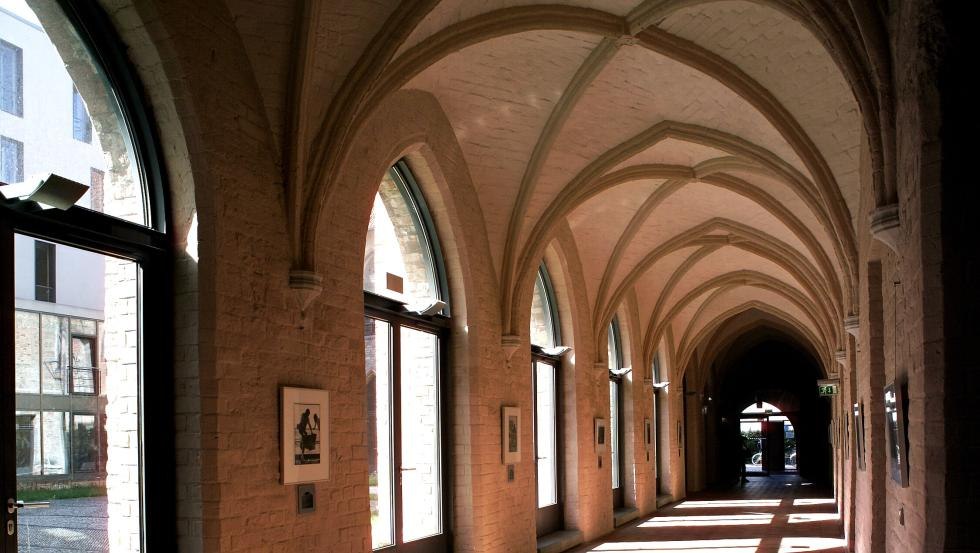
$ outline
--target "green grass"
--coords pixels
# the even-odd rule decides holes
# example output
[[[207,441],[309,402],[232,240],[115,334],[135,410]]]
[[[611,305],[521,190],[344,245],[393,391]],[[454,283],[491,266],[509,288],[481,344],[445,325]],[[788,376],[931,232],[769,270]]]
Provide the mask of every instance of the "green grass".
[[[59,489],[37,490],[22,490],[17,492],[17,499],[25,502],[80,498],[102,496],[106,495],[106,488],[90,486],[82,486],[73,488]]]

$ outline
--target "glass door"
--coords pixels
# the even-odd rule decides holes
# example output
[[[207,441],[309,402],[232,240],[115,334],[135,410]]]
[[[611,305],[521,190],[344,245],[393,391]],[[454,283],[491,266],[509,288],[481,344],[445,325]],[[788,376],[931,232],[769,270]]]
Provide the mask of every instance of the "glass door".
[[[5,252],[13,262],[13,270],[4,272],[3,330],[0,345],[4,353],[2,388],[3,406],[3,459],[6,545],[1,551],[143,551],[144,538],[141,371],[140,295],[142,272],[138,263],[31,236],[6,233]]]
[[[533,363],[534,403],[535,414],[534,423],[537,487],[537,533],[539,537],[563,529],[563,509],[561,501],[561,476],[559,412],[558,366],[556,361],[542,357],[535,356]]]
[[[609,382],[610,412],[609,435],[610,457],[612,476],[613,508],[620,508],[624,506],[623,468],[622,441],[622,381],[618,378],[611,378]]]
[[[398,318],[385,319],[368,316],[365,321],[367,398],[369,460],[369,486],[372,532],[372,546],[375,550],[408,551],[445,551],[449,545],[444,526],[446,507],[443,468],[443,410],[441,357],[441,340],[439,331],[408,326]]]

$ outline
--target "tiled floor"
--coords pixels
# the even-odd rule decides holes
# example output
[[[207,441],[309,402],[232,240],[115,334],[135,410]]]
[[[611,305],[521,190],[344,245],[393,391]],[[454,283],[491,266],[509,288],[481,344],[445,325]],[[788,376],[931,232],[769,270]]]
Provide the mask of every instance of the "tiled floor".
[[[795,476],[774,475],[769,477],[751,477],[744,488],[700,493],[617,530],[603,539],[574,549],[573,553],[602,552],[633,553],[803,553],[814,552],[841,553],[845,551],[840,519],[830,490],[819,489]]]

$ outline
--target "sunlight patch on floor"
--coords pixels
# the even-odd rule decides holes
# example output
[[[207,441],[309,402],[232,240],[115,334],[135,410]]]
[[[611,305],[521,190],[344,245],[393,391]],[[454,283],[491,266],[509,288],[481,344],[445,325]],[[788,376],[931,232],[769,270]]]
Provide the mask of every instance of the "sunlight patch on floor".
[[[774,515],[770,513],[752,513],[754,514],[730,515],[702,516],[656,517],[639,524],[639,528],[698,526],[724,526],[747,525],[763,525],[771,523]]]
[[[845,544],[844,539],[815,537],[787,537],[782,539],[778,553],[817,552],[830,552],[842,551]]]
[[[757,549],[761,543],[761,539],[719,539],[715,540],[693,540],[646,542],[614,542],[601,544],[589,551],[593,552],[641,553],[651,551],[662,553],[756,553]]]
[[[835,504],[836,500],[833,498],[805,498],[801,499],[796,499],[792,502],[794,506],[826,505]]]
[[[836,513],[795,513],[789,515],[788,521],[790,524],[797,523],[804,523],[825,521],[834,520],[839,520],[839,515]]]

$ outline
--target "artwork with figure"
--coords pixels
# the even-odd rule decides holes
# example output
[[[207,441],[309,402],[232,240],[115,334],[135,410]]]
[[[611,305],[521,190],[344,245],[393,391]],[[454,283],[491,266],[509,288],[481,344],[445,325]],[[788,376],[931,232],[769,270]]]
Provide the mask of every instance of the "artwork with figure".
[[[323,390],[305,388],[283,387],[280,390],[280,421],[281,483],[288,484],[322,481],[329,478],[330,445],[329,440],[329,393]]]
[[[294,465],[320,464],[320,404],[294,403],[293,408],[295,425],[294,448]]]
[[[520,435],[521,429],[520,412],[519,408],[512,406],[503,406],[502,411],[501,425],[502,449],[503,464],[507,464],[519,462],[521,458]]]
[[[510,415],[508,418],[508,453],[515,453],[519,451],[518,447],[518,417],[514,415]]]

